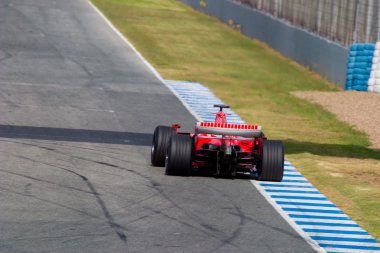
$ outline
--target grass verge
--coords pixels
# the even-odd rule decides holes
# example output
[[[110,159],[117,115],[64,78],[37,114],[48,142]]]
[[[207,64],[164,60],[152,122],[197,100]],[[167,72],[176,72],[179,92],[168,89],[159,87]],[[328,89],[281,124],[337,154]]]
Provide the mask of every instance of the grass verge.
[[[174,0],[92,0],[100,9],[166,79],[195,81],[203,83],[212,89],[216,95],[229,104],[242,118],[251,123],[259,123],[264,126],[265,133],[272,139],[284,139],[287,157],[316,186],[355,220],[380,240],[380,217],[377,213],[380,209],[380,152],[369,149],[369,141],[365,134],[342,122],[321,107],[291,95],[291,91],[337,91],[336,87],[317,75],[281,56],[263,44],[246,37],[213,18],[197,12]]]

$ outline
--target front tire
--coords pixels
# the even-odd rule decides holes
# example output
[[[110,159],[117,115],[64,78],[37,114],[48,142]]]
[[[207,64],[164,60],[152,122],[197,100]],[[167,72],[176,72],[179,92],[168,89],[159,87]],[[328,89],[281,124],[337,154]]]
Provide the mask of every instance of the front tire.
[[[172,135],[167,151],[166,160],[166,175],[183,176],[189,176],[191,172],[192,160],[192,138],[188,135]]]
[[[263,140],[261,150],[261,158],[258,169],[259,175],[258,179],[261,181],[273,181],[278,182],[282,181],[283,176],[284,172],[284,146],[282,141],[274,140]]]
[[[165,164],[166,151],[168,146],[169,142],[171,136],[176,134],[176,130],[170,127],[166,126],[157,126],[154,132],[151,150],[151,162],[153,166],[159,166],[163,167]]]

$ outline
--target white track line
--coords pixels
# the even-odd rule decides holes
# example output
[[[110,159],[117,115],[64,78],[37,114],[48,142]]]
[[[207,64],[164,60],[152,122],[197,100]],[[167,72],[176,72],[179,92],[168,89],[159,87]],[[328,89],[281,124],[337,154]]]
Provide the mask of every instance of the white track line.
[[[176,91],[174,91],[171,87],[167,85],[162,77],[157,71],[140,53],[133,45],[105,16],[92,2],[88,1],[89,5],[94,9],[111,29],[127,44],[142,61],[148,68],[157,78],[160,82],[164,85],[175,95],[182,105],[184,105],[187,110],[199,121],[200,121],[200,117],[186,104],[182,101]]]

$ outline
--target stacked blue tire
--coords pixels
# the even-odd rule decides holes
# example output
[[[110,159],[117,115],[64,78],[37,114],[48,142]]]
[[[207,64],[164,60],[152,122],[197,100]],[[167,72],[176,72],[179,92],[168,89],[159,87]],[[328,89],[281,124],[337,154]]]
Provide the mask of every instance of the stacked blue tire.
[[[368,89],[368,81],[370,77],[373,55],[374,55],[375,45],[373,44],[353,44],[350,48],[347,63],[346,90],[350,90],[367,91]]]

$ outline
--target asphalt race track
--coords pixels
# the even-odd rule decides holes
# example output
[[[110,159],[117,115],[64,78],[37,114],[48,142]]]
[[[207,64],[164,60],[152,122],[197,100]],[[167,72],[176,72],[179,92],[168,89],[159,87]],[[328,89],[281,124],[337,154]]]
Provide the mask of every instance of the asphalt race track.
[[[313,252],[312,248],[287,224],[255,189],[249,181],[244,179],[219,179],[204,177],[169,177],[164,175],[164,168],[150,167],[150,143],[155,125],[181,122],[185,129],[191,129],[195,120],[163,84],[157,79],[132,50],[105,22],[86,0],[0,0],[0,252],[219,252]]]

